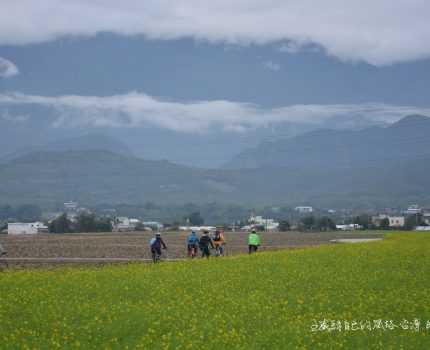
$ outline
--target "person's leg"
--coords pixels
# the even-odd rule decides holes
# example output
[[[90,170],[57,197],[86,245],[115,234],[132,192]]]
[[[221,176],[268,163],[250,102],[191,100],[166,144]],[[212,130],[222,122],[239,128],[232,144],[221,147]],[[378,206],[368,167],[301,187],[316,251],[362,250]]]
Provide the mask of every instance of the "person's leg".
[[[161,248],[157,248],[156,251],[156,260],[159,261],[161,257]]]
[[[253,253],[252,252],[252,245],[249,245],[248,249],[249,247],[249,254]]]

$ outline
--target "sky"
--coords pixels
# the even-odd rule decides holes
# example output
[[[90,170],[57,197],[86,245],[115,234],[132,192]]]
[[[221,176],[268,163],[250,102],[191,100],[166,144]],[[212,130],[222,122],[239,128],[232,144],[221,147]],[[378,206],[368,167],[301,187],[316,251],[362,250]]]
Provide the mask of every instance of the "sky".
[[[319,127],[332,127],[334,122],[344,119],[378,123],[395,121],[408,114],[417,113],[430,115],[430,26],[428,22],[430,2],[421,0],[360,0],[328,0],[323,2],[282,0],[239,0],[235,1],[177,0],[72,1],[58,0],[0,0],[0,126],[10,128],[12,135],[24,135],[39,125],[41,136],[37,142],[42,142],[44,133],[51,135],[54,129],[58,138],[79,129],[93,130],[151,128],[181,134],[182,140],[216,132],[232,135],[245,134],[260,128],[283,123],[296,123]]]

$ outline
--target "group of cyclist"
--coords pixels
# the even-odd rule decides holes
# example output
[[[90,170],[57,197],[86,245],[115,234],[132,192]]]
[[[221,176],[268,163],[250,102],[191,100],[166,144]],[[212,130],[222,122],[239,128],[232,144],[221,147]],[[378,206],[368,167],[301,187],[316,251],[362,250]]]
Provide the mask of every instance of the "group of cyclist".
[[[200,238],[197,235],[195,231],[192,231],[190,235],[187,238],[187,247],[188,257],[193,258],[197,256],[199,249],[201,252],[201,256],[204,257],[209,258],[211,254],[210,248],[215,249],[215,256],[223,256],[225,251],[225,243],[226,245],[224,234],[221,230],[217,230],[210,236],[209,231],[205,230]]]
[[[215,256],[224,256],[226,243],[224,233],[222,230],[215,230],[211,235],[209,231],[205,230],[201,236],[199,237],[195,231],[192,231],[186,240],[187,250],[187,254],[189,258],[195,258],[200,251],[202,258],[209,258],[211,255],[211,249],[215,250]],[[151,255],[154,263],[160,260],[162,249],[168,249],[162,238],[160,233],[156,233],[150,242]],[[253,229],[248,236],[248,253],[250,254],[256,252],[261,243],[260,237]]]

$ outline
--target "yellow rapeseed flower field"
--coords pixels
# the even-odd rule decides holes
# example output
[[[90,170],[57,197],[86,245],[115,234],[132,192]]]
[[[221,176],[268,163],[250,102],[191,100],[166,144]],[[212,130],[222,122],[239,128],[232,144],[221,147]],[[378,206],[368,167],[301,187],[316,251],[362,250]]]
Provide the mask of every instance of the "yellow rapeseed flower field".
[[[384,241],[364,244],[323,246],[323,247],[227,258],[147,265],[110,266],[102,268],[65,268],[46,271],[42,270],[0,272],[0,349],[403,349],[430,349],[430,235],[425,233],[388,234]]]

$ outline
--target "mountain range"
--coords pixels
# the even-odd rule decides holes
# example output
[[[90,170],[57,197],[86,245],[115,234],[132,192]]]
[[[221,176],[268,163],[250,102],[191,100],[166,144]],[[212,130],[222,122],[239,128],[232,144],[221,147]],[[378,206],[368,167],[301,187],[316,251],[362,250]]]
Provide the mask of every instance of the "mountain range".
[[[256,147],[247,150],[234,157],[223,166],[227,168],[256,168],[269,166],[274,167],[312,168],[321,167],[347,167],[366,166],[391,161],[399,161],[403,159],[417,159],[430,156],[430,118],[419,115],[410,115],[387,127],[374,127],[361,130],[327,130],[323,129],[307,133],[291,138],[279,139],[262,143]]]
[[[226,130],[220,125],[201,132],[186,132],[159,127],[150,124],[140,125],[135,127],[115,126],[106,126],[88,127],[76,125],[64,125],[58,122],[61,118],[62,114],[53,110],[35,105],[22,105],[5,108],[0,107],[0,130],[8,130],[0,136],[0,160],[10,160],[31,152],[56,150],[55,146],[61,144],[63,150],[79,150],[79,138],[82,145],[90,145],[89,149],[94,149],[94,145],[107,145],[103,150],[115,151],[115,147],[109,147],[113,139],[129,149],[137,157],[149,160],[168,160],[175,163],[193,167],[208,168],[217,168],[230,161],[232,157],[248,149],[256,147],[264,141],[282,139],[296,136],[325,127],[335,130],[356,130],[374,126],[386,125],[371,118],[344,115],[330,118],[325,120],[318,118],[309,122],[294,121],[270,122],[257,126],[252,125],[240,131]],[[101,140],[102,136],[111,140]],[[71,147],[72,143],[78,147]]]
[[[358,131],[320,130],[293,137],[264,143],[233,158],[223,169],[203,169],[175,164],[167,161],[144,160],[136,157],[125,147],[115,148],[115,141],[106,139],[110,145],[105,149],[91,144],[91,148],[68,147],[57,145],[47,149],[34,151],[9,160],[0,166],[0,204],[35,203],[47,208],[59,207],[64,201],[74,199],[86,205],[130,203],[139,204],[151,201],[162,204],[177,203],[206,203],[210,202],[237,203],[251,207],[280,204],[295,205],[307,204],[324,207],[374,207],[404,205],[413,202],[430,203],[430,188],[427,183],[430,170],[430,137],[430,119],[423,116],[409,116],[388,127],[373,127]]]

